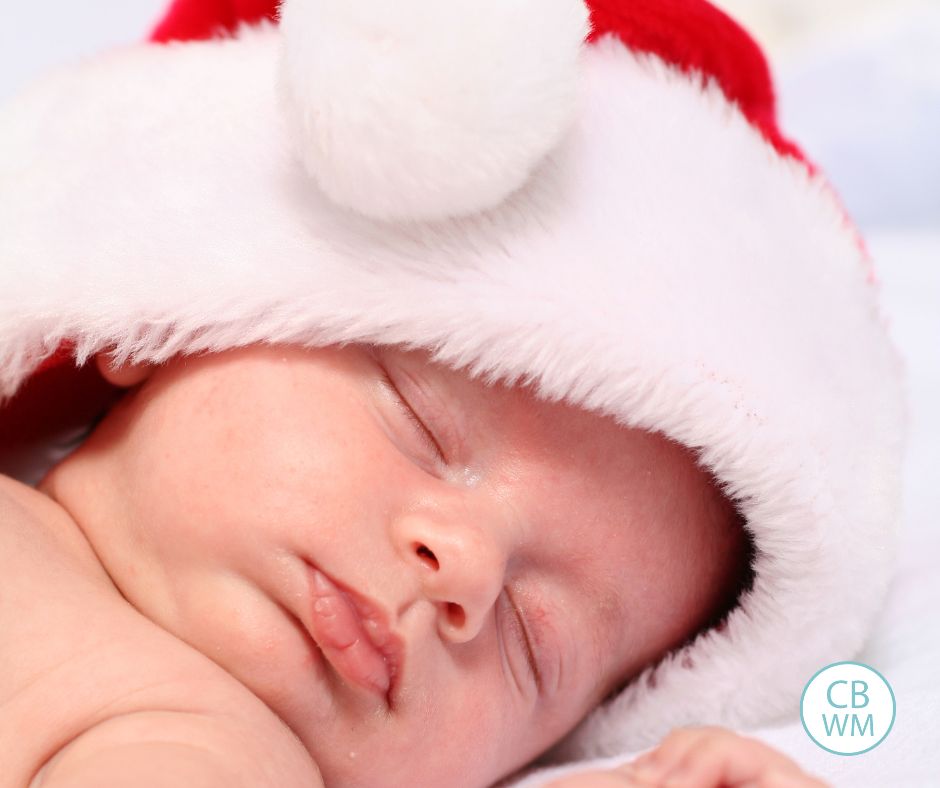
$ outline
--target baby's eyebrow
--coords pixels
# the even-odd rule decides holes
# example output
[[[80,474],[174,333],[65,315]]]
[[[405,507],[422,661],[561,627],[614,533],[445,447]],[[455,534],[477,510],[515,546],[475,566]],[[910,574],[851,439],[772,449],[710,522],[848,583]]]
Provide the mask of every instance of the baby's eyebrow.
[[[598,663],[598,668],[602,668],[606,657],[612,654],[624,630],[628,618],[626,602],[620,591],[620,586],[616,585],[617,577],[612,578],[610,585],[591,579],[588,572],[579,573],[579,580],[576,591],[582,596],[586,609],[595,612],[589,618],[590,637],[593,651]]]
[[[612,626],[606,626],[602,628],[607,635],[605,640],[609,648],[613,646],[611,634],[618,631],[626,619],[626,604],[620,593],[616,590],[607,589],[601,591],[598,595],[600,599],[597,609],[600,613],[599,617],[606,623],[612,624]]]

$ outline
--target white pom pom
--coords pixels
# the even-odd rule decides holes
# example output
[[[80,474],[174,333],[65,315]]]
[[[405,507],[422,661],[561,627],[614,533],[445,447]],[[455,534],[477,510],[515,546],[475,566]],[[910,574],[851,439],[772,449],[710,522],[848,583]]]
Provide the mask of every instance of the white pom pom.
[[[573,121],[576,106],[579,55],[590,26],[584,0],[287,0],[281,7],[283,89],[304,163],[321,188],[333,201],[375,218],[390,220],[434,220],[480,211],[496,205],[525,182],[535,166],[559,141]]]

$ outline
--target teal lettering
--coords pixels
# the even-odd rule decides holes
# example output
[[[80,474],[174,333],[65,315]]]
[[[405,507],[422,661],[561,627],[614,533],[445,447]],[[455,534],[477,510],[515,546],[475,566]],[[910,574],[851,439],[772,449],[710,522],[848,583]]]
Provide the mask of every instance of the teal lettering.
[[[874,736],[874,727],[872,714],[867,714],[865,726],[858,726],[859,720],[858,716],[853,714],[852,716],[853,720],[852,731],[851,735],[855,736],[855,727],[859,727],[859,735],[864,737],[866,728],[871,728],[869,735]]]
[[[843,680],[839,680],[830,684],[827,690],[827,699],[829,703],[832,707],[841,708],[845,708],[848,704],[839,704],[834,701],[832,697],[832,690],[835,685],[840,684],[848,684],[848,682]]]
[[[854,680],[852,683],[852,708],[862,708],[868,705],[869,701],[867,694],[868,684],[862,680]],[[856,698],[860,696],[865,698],[865,702],[860,704],[856,703]],[[860,685],[864,686],[860,692],[856,690],[856,685]]]
[[[826,714],[822,714],[823,723],[827,736],[833,736],[833,728],[838,728],[838,735],[843,736],[848,723],[848,715],[842,715],[842,725],[839,724],[839,715],[832,715],[832,726],[829,725],[826,718]]]

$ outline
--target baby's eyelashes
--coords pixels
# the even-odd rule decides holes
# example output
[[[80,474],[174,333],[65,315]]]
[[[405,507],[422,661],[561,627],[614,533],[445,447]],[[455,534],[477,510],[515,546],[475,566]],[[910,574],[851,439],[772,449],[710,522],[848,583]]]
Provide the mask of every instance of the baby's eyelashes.
[[[390,393],[399,411],[405,416],[414,432],[422,443],[422,448],[434,456],[435,461],[446,466],[447,460],[442,449],[432,431],[422,420],[408,400],[404,397],[386,369],[382,366],[382,376],[381,383],[384,389]]]
[[[526,661],[526,671],[540,695],[543,690],[543,683],[536,654],[535,655],[532,639],[529,635],[523,614],[513,598],[508,586],[503,591],[511,611],[509,618],[511,622],[507,625],[512,631],[512,640]]]

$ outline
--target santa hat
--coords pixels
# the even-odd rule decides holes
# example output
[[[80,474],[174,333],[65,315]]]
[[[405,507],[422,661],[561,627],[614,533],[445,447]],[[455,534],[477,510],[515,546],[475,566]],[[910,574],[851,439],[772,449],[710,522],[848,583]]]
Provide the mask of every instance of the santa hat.
[[[618,696],[595,711],[554,750],[557,760],[641,750],[684,723],[754,726],[797,711],[802,687],[821,666],[857,655],[882,604],[895,560],[905,414],[901,366],[876,305],[876,287],[865,247],[824,179],[777,127],[769,70],[757,45],[736,23],[702,0],[490,0],[402,3],[286,0],[279,12],[266,0],[177,0],[149,43],[118,50],[49,75],[4,110],[0,123],[0,397],[11,398],[36,371],[112,348],[117,361],[151,361],[265,341],[313,346],[356,341],[429,348],[434,360],[496,381],[533,380],[540,395],[612,415],[625,426],[655,430],[693,449],[737,503],[756,546],[754,585],[725,621],[643,673]]]

